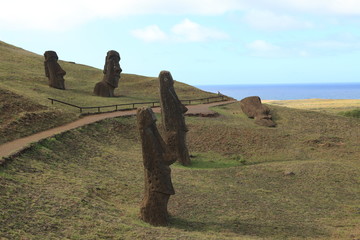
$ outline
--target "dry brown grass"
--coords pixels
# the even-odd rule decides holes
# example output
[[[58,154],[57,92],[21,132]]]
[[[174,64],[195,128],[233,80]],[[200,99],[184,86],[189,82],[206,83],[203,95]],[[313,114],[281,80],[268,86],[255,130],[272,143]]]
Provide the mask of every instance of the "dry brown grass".
[[[303,100],[280,100],[282,101],[274,100],[264,100],[263,102],[271,105],[282,106],[292,108],[308,110],[313,110],[322,112],[333,113],[338,113],[342,111],[346,111],[354,109],[360,109],[360,99],[305,99]]]

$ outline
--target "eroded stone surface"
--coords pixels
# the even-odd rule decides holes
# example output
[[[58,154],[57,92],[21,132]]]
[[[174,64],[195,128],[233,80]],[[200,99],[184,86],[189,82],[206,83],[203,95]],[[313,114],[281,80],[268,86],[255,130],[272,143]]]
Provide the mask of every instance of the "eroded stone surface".
[[[276,125],[273,121],[270,113],[270,109],[266,106],[261,103],[261,101],[260,97],[256,96],[250,96],[252,97],[247,97],[243,99],[240,101],[240,105],[242,110],[249,118],[253,118],[255,119],[255,123],[262,126],[271,127],[275,127]]]
[[[167,206],[170,195],[175,194],[171,179],[171,170],[169,166],[176,161],[176,157],[168,147],[160,135],[156,126],[156,118],[151,108],[142,107],[137,110],[137,124],[141,139],[144,170],[145,189],[144,193],[144,197],[142,201],[140,211],[142,220],[156,226],[167,226],[169,215],[167,210]]]
[[[121,58],[118,52],[113,50],[109,50],[107,54],[105,61],[104,70],[103,69],[104,76],[102,81],[97,83],[94,88],[94,94],[98,96],[107,97],[114,97],[114,89],[118,87],[118,84],[122,70],[120,66],[119,62]]]
[[[188,149],[186,143],[186,134],[188,130],[186,126],[185,121],[184,115],[188,110],[181,102],[178,98],[174,88],[174,82],[170,72],[168,71],[161,71],[159,75],[160,89],[160,102],[162,117],[162,123],[166,132],[172,132],[176,135],[170,135],[173,137],[170,138],[168,133],[166,137],[166,142],[172,150],[176,153],[177,159],[182,165],[187,165],[191,164]]]
[[[66,73],[61,67],[58,63],[58,57],[56,52],[54,51],[46,51],[44,54],[45,59],[44,63],[45,71],[46,78],[47,76],[49,80],[49,86],[55,88],[64,90],[65,88],[64,77]]]

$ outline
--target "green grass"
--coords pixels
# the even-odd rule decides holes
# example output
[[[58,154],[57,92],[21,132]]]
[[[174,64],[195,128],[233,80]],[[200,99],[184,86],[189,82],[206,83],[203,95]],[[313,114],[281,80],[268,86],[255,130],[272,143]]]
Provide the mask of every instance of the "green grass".
[[[359,118],[360,118],[360,109],[355,109],[353,110],[341,112],[338,114],[341,115],[348,117]]]
[[[143,195],[144,185],[141,146],[135,117],[127,117],[108,119],[57,135],[34,144],[17,156],[7,160],[6,165],[0,167],[0,239],[201,239],[360,239],[360,161],[360,119],[346,117],[328,111],[308,111],[304,105],[302,109],[293,109],[276,105],[269,105],[277,128],[266,128],[257,125],[243,114],[238,103],[212,108],[221,114],[215,118],[185,117],[188,128],[187,140],[189,151],[192,156],[192,166],[184,167],[176,163],[172,165],[172,180],[176,193],[170,199],[168,207],[171,217],[169,227],[153,227],[139,220],[139,206]],[[70,89],[64,91],[47,88],[47,81],[42,75],[42,57],[0,42],[0,94],[1,98],[0,113],[1,135],[8,139],[28,134],[77,118],[79,114],[45,102],[46,96],[73,98],[74,102],[84,98],[86,104],[111,101],[132,98],[151,99],[150,93],[155,95],[155,82],[149,78],[133,75],[123,75],[134,78],[123,86],[134,84],[124,93],[118,87],[119,98],[107,99],[91,96],[92,87],[101,75],[101,71],[77,64],[60,63],[68,73],[66,80]],[[184,86],[184,99],[197,91]],[[136,89],[142,84],[149,84],[150,88]],[[130,95],[132,88],[137,96]],[[90,79],[88,83],[81,79]]]
[[[157,77],[148,77],[132,74],[122,73],[119,86],[115,91],[116,97],[110,98],[100,97],[93,95],[93,89],[96,83],[102,80],[103,75],[102,70],[80,64],[76,64],[64,61],[59,61],[60,66],[67,72],[65,79],[66,91],[48,87],[48,80],[45,76],[44,69],[44,57],[24,50],[0,41],[0,134],[5,137],[0,139],[0,144],[8,141],[70,122],[74,120],[80,116],[79,109],[54,102],[53,106],[48,98],[52,98],[79,106],[83,107],[98,106],[104,106],[127,103],[155,101],[159,101],[158,85],[159,85]],[[190,99],[217,96],[212,93],[206,92],[186,84],[175,81],[175,85],[176,91],[180,99]],[[96,112],[98,109],[91,109],[84,112]],[[115,108],[109,108],[104,111],[110,111],[115,110]]]
[[[59,60],[59,64],[67,73],[65,76],[65,91],[48,87],[48,80],[45,76],[43,63],[44,57],[7,44],[0,41],[0,87],[35,101],[35,102],[43,105],[50,106],[50,101],[46,99],[50,97],[80,106],[99,106],[135,102],[154,101],[158,101],[158,84],[157,76],[153,77],[148,77],[132,74],[122,73],[118,88],[114,90],[116,97],[112,98],[106,98],[93,95],[93,89],[96,83],[102,80],[103,75],[102,70],[80,64],[76,64]],[[180,82],[175,82],[175,88],[180,99],[197,98],[215,96],[215,94],[209,93]],[[61,105],[61,110],[65,107]],[[126,59],[121,60],[126,62]]]
[[[2,229],[0,236],[6,239],[26,238],[31,239],[321,239],[351,239],[359,236],[360,180],[358,173],[360,169],[359,132],[359,120],[351,118],[272,106],[275,121],[279,124],[276,128],[265,128],[256,125],[241,112],[239,103],[213,108],[222,114],[217,118],[186,117],[188,125],[188,145],[193,162],[192,167],[183,167],[177,164],[172,165],[172,179],[176,194],[170,198],[169,207],[171,222],[169,227],[153,227],[139,220],[139,206],[143,192],[143,172],[141,147],[135,117],[109,119],[58,135],[40,142],[11,161],[0,170],[0,207],[4,210],[0,218]]]
[[[188,169],[209,169],[226,168],[238,166],[244,164],[246,164],[246,160],[240,158],[242,157],[238,155],[236,155],[225,157],[215,152],[211,152],[201,153],[193,153],[191,156],[191,165],[189,166],[184,166],[179,163],[175,163],[174,167],[178,167]]]

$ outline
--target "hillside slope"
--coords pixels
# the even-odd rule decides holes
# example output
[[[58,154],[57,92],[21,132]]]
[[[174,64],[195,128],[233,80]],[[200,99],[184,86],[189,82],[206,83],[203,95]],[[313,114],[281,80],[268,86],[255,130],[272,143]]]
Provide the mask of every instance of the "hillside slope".
[[[123,73],[119,83],[119,87],[114,91],[117,97],[111,98],[98,97],[93,95],[93,89],[96,83],[102,80],[103,75],[102,70],[87,66],[63,61],[59,61],[60,66],[68,73],[65,76],[65,81],[66,91],[48,87],[48,80],[45,76],[43,63],[44,57],[5,43],[0,41],[0,93],[1,97],[0,112],[0,133],[2,137],[0,140],[0,144],[10,140],[52,127],[61,125],[71,121],[79,117],[79,109],[57,103],[52,105],[48,98],[52,98],[71,103],[80,106],[102,106],[126,103],[153,101],[158,101],[158,81],[157,77],[148,77]],[[189,99],[215,96],[215,94],[204,91],[183,83],[175,82],[175,88],[180,99]]]
[[[0,207],[3,211],[0,216],[0,237],[7,239],[200,239],[357,239],[360,235],[360,187],[360,148],[360,120],[315,112],[271,106],[275,121],[279,124],[275,129],[257,126],[241,112],[239,103],[229,105],[215,108],[222,116],[215,118],[186,117],[188,128],[188,144],[193,163],[191,167],[183,167],[177,164],[172,165],[172,177],[176,194],[170,198],[169,208],[172,218],[169,228],[153,227],[140,221],[138,215],[144,185],[141,149],[135,117],[110,119],[58,135],[34,145],[0,169]]]

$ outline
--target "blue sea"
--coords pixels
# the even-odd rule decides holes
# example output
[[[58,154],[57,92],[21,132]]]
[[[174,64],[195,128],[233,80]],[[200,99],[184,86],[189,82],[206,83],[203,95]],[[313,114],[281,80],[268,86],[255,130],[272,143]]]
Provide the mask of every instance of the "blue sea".
[[[203,90],[216,93],[220,92],[221,93],[239,100],[249,96],[258,96],[264,100],[285,100],[308,99],[318,98],[323,99],[360,99],[360,83],[350,83],[346,84],[342,83],[335,83],[331,84],[286,84],[252,85],[198,85],[195,86]]]

